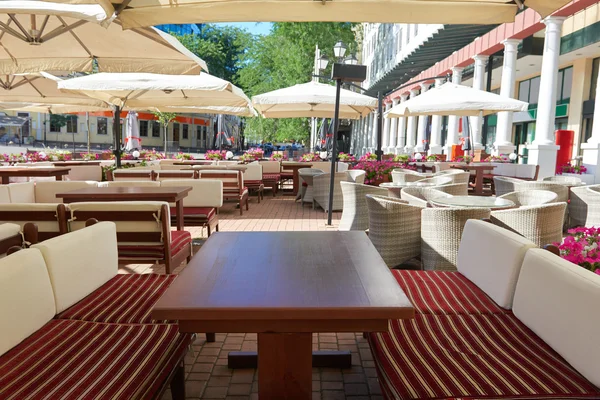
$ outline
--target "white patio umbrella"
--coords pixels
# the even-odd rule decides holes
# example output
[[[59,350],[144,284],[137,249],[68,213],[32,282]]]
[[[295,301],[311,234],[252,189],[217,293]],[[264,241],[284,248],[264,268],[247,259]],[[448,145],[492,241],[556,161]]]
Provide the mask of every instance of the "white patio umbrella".
[[[504,96],[472,88],[467,86],[454,84],[449,82],[442,85],[438,88],[433,88],[424,93],[409,100],[401,103],[391,108],[385,115],[386,118],[394,118],[411,116],[432,115],[482,116],[504,111],[527,111],[528,103]]]
[[[520,1],[504,0],[366,0],[330,0],[326,1],[302,0],[155,0],[57,0],[68,3],[93,3],[102,4],[108,16],[116,13],[126,28],[164,24],[179,24],[204,22],[277,21],[281,22],[326,21],[349,22],[468,24],[475,22],[482,24],[512,22],[520,7],[526,6],[534,9],[544,17],[568,3],[570,0],[524,0]]]
[[[0,1],[0,34],[3,42],[0,48],[0,74],[9,74],[44,71],[58,71],[143,72],[181,74],[198,74],[201,70],[208,71],[206,63],[187,49],[175,37],[154,28],[140,28],[124,31],[117,20],[113,22],[105,28],[99,23],[113,14],[106,14],[100,5],[77,5],[38,1]]]
[[[286,88],[273,91],[252,97],[252,102],[256,110],[265,118],[279,118],[312,117],[324,118],[333,117],[335,105],[336,87],[331,85],[311,81],[310,83],[299,84]],[[358,119],[369,114],[377,107],[377,99],[372,97],[348,90],[342,89],[340,95],[340,118],[347,119]]]
[[[141,142],[138,117],[136,111],[129,111],[127,115],[126,122],[126,135],[125,142],[127,151],[131,151],[135,149],[141,149]]]

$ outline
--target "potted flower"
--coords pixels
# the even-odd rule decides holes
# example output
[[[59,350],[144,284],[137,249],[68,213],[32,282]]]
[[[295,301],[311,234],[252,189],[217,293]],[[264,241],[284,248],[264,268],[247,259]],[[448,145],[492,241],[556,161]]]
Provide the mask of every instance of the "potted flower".
[[[226,157],[226,151],[212,150],[207,150],[205,154],[205,159],[212,160],[224,160]]]
[[[426,161],[431,162],[441,162],[445,160],[446,156],[442,154],[432,154],[426,157]]]
[[[356,160],[355,156],[353,155],[341,152],[338,155],[338,157],[339,161],[346,162],[355,162]]]
[[[511,161],[508,155],[502,154],[500,155],[493,155],[489,157],[485,160],[486,162],[505,163],[511,163]]]
[[[305,155],[304,153],[299,161],[302,162],[306,162],[321,161],[321,159],[319,153],[306,153]]]
[[[377,160],[377,156],[375,153],[371,153],[369,152],[367,153],[361,157],[360,157],[359,161]]]
[[[396,155],[393,160],[395,162],[406,164],[410,161],[410,156],[406,154],[399,154],[401,155]]]
[[[574,166],[569,163],[563,165],[558,167],[556,172],[558,175],[567,174],[576,174],[580,175],[586,173],[588,169],[584,166],[576,165]]]
[[[452,161],[455,162],[463,162],[467,164],[467,165],[471,163],[473,161],[473,157],[469,155],[459,155]]]
[[[194,160],[194,158],[191,154],[187,153],[179,152],[173,156],[173,159],[176,159],[181,161],[186,160]]]
[[[395,169],[399,168],[415,170],[415,168],[410,166],[396,163],[390,160],[377,161],[369,160],[359,161],[352,169],[358,169],[366,171],[365,184],[377,186],[382,183],[391,181],[391,172]]]
[[[84,161],[90,161],[99,159],[100,155],[99,154],[91,153],[81,153],[80,156]]]
[[[154,149],[150,151],[141,150],[138,159],[139,159],[147,161],[152,161],[159,160],[167,158],[166,157],[164,153],[158,152]]]
[[[571,262],[600,275],[600,250],[598,245],[600,238],[600,228],[590,227],[592,228],[581,227],[568,230],[568,235],[564,238],[562,243],[555,243],[559,249],[561,257]]]
[[[287,160],[288,158],[289,157],[285,154],[278,153],[274,153],[270,156],[269,160],[272,161],[278,161]]]

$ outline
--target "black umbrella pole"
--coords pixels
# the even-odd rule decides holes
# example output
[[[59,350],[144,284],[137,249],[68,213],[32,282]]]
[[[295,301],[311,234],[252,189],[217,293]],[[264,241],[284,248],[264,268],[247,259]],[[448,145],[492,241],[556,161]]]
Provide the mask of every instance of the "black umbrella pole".
[[[336,82],[336,94],[335,107],[334,118],[332,150],[331,162],[330,177],[329,195],[328,204],[328,220],[327,225],[332,226],[332,212],[334,192],[335,174],[336,170],[337,152],[337,141],[339,118],[340,97],[342,81],[339,78]]]
[[[121,128],[120,119],[121,109],[119,106],[115,106],[114,115],[114,121],[113,125],[114,129],[114,151],[116,166],[117,168],[121,168],[121,155],[120,142]]]
[[[382,141],[383,119],[383,94],[380,90],[378,93],[378,102],[377,125],[377,133],[376,137],[377,141],[376,155],[378,161],[381,161],[383,153],[382,148]]]

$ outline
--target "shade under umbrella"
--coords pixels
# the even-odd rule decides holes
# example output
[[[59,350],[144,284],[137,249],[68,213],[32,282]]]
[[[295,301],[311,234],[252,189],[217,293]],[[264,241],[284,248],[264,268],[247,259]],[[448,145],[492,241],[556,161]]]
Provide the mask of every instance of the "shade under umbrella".
[[[58,0],[63,2],[76,3],[101,3],[108,15],[112,15],[115,10],[126,28],[164,24],[180,24],[206,22],[234,22],[253,21],[301,22],[306,21],[404,23],[471,24],[475,21],[480,24],[488,24],[512,22],[519,9],[517,2],[510,0],[363,0],[332,0],[326,1],[302,0],[156,0]],[[523,5],[534,9],[544,17],[568,3],[571,0],[522,0]]]
[[[286,88],[273,91],[252,97],[252,102],[256,110],[265,118],[283,118],[306,117],[329,118],[333,117],[335,105],[336,90],[335,86],[311,81],[303,84],[299,84]],[[340,97],[340,118],[347,119],[358,119],[367,115],[377,107],[377,99],[372,97],[348,90],[342,89]]]
[[[434,115],[480,116],[492,114],[504,111],[527,111],[528,107],[528,103],[518,100],[466,86],[450,83],[446,83],[438,88],[434,88],[416,97],[395,106],[388,111],[385,115],[386,118],[392,118],[412,116]]]
[[[77,5],[38,1],[0,1],[0,33],[2,37],[2,45],[0,49],[0,74],[8,74],[45,71],[60,71],[143,72],[179,74],[197,74],[202,70],[208,71],[206,63],[187,49],[173,36],[154,28],[139,28],[123,31],[119,21],[114,21],[105,28],[98,23],[113,15],[106,14],[99,5]]]

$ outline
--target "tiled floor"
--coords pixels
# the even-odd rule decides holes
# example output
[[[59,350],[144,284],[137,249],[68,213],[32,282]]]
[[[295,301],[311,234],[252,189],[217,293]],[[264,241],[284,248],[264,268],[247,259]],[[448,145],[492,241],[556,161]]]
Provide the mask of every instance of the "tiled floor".
[[[257,334],[217,334],[215,343],[206,343],[204,335],[200,333],[193,347],[194,352],[187,355],[186,362],[187,377],[186,386],[186,396],[191,399],[257,399],[257,375],[254,369],[231,370],[227,368],[227,356],[230,351],[247,351],[256,350],[257,342]],[[345,399],[354,400],[369,399],[373,400],[382,398],[371,353],[366,340],[362,337],[362,333],[323,333],[313,336],[313,349],[318,350],[349,350],[352,354],[352,368],[346,370],[318,368],[313,369],[313,400],[328,400]],[[320,209],[314,210],[307,203],[303,206],[294,202],[293,197],[279,195],[274,198],[267,191],[264,201],[258,204],[254,195],[250,201],[250,210],[241,216],[233,203],[228,203],[220,210],[220,231],[286,231],[335,230],[341,214],[337,211],[333,215],[333,227],[326,226],[326,214]],[[128,265],[122,267],[122,272],[164,272],[162,267],[146,265]],[[194,238],[200,238],[204,235],[199,228],[189,228]],[[163,399],[171,399],[170,393],[166,392]],[[176,272],[186,268],[182,266]]]

